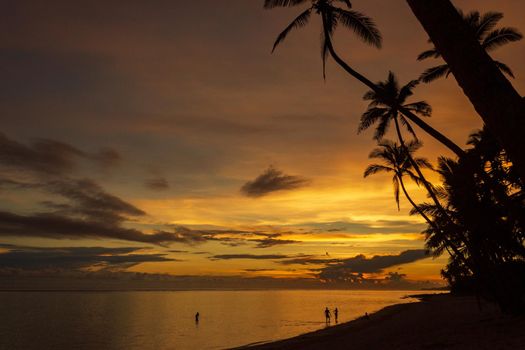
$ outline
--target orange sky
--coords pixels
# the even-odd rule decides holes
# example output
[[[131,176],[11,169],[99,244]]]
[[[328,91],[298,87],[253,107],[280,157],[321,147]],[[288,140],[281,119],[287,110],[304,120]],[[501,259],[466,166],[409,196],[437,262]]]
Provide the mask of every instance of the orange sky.
[[[292,9],[263,10],[261,0],[158,1],[152,4],[138,1],[10,2],[0,16],[1,109],[4,146],[0,152],[16,151],[21,160],[28,156],[27,164],[0,164],[1,179],[16,179],[32,186],[2,184],[0,210],[22,216],[49,213],[92,219],[91,215],[57,203],[95,207],[63,187],[75,183],[84,193],[110,194],[144,213],[134,213],[131,208],[110,209],[119,226],[149,234],[165,230],[183,238],[161,246],[142,241],[67,232],[60,235],[2,228],[0,239],[6,252],[15,247],[135,247],[126,254],[156,254],[166,259],[141,258],[140,263],[124,265],[132,271],[181,275],[216,275],[313,277],[333,259],[344,260],[362,254],[371,261],[374,256],[400,256],[402,252],[423,249],[422,220],[408,215],[409,204],[402,199],[400,212],[395,205],[390,177],[381,175],[363,179],[368,153],[375,147],[371,131],[356,135],[357,123],[367,104],[360,99],[367,90],[342,72],[332,61],[328,63],[327,80],[323,82],[319,49],[319,23],[315,20],[306,28],[291,34],[275,54],[269,55],[274,38],[300,10]],[[404,82],[415,78],[432,63],[415,61],[417,54],[428,47],[427,37],[403,0],[354,0],[354,8],[374,18],[385,38],[381,51],[364,45],[347,31],[337,32],[335,47],[350,64],[373,81],[384,79],[390,69]],[[462,146],[469,133],[482,125],[452,77],[418,87],[412,101],[427,100],[435,109],[430,124]],[[270,166],[305,182],[293,190],[273,192],[257,198],[245,196],[240,190],[247,181],[253,181]],[[419,259],[381,268],[371,275],[378,278],[397,271],[414,280],[437,280],[447,257]],[[465,10],[504,11],[503,25],[521,28],[525,5],[520,0],[492,1],[455,0],[455,4]],[[521,41],[497,50],[495,56],[514,70],[516,89],[524,90],[525,46]],[[432,160],[448,151],[418,130],[425,145],[419,154]],[[38,161],[71,165],[55,171],[36,169]],[[46,148],[34,139],[48,139],[63,142],[59,148]],[[419,202],[425,199],[424,193],[411,183],[409,190]],[[285,261],[305,257],[323,261],[295,264]],[[90,190],[77,179],[88,179],[99,186]]]

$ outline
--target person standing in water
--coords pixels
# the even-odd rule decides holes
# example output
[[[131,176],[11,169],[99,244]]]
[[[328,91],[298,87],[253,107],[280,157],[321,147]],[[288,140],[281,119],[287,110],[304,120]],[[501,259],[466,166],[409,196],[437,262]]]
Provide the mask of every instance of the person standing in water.
[[[195,323],[197,324],[199,323],[199,319],[200,315],[198,311],[195,315]]]
[[[327,324],[330,323],[330,319],[331,315],[330,311],[327,306],[325,309],[325,319]]]
[[[338,310],[337,306],[334,310],[334,315],[335,323],[338,323]]]

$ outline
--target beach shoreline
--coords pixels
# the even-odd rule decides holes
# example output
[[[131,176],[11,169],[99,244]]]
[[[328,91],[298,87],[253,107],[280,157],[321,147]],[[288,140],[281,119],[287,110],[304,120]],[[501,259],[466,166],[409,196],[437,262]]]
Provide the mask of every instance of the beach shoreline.
[[[336,325],[287,339],[272,342],[247,344],[233,349],[266,350],[284,349],[288,350],[331,349],[476,349],[525,349],[525,317],[514,317],[503,315],[495,305],[483,301],[479,302],[474,296],[455,296],[448,294],[427,295],[423,294],[410,296],[420,299],[420,302],[390,305],[366,317],[361,317],[349,322]]]

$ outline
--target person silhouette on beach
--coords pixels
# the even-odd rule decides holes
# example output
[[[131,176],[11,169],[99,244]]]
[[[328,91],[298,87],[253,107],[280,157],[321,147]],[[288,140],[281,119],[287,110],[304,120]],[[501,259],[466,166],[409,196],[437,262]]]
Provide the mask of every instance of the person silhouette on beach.
[[[329,323],[330,323],[331,314],[329,309],[328,308],[327,306],[325,309],[325,317],[327,325]]]
[[[197,324],[199,323],[199,319],[200,315],[198,311],[195,315],[195,323]]]
[[[338,310],[337,306],[334,310],[334,315],[335,323],[338,323]]]

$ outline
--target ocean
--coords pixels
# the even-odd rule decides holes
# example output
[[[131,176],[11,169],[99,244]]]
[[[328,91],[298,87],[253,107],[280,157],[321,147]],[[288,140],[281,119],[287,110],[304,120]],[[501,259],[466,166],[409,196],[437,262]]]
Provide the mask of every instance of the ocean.
[[[325,306],[332,310],[337,307],[339,311],[339,323],[351,320],[389,305],[415,301],[402,298],[407,295],[422,293],[415,291],[359,291],[303,290],[272,291],[197,291],[63,292],[0,292],[0,350],[35,349],[127,349],[154,350],[161,349],[223,349],[253,343],[286,338],[326,327],[324,315]],[[200,314],[199,323],[195,322],[195,312]]]

